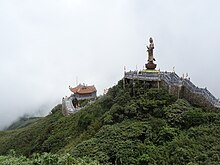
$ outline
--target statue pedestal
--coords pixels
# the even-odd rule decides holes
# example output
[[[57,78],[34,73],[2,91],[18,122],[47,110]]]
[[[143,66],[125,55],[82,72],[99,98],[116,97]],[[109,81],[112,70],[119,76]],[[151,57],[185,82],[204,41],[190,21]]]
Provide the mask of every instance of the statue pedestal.
[[[154,70],[156,68],[157,64],[155,64],[152,62],[147,62],[149,63],[145,64],[146,68],[152,70]]]

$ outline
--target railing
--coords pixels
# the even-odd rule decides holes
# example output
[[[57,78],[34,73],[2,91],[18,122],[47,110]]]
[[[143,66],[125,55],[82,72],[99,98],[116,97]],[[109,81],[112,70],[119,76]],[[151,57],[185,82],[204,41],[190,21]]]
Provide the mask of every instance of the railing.
[[[155,73],[154,74],[150,73],[146,73],[142,72],[143,73],[139,73],[136,71],[129,71],[131,72],[126,72],[125,74],[125,78],[136,79],[145,80],[156,81],[160,80],[159,74]]]
[[[217,99],[205,88],[199,88],[194,85],[191,81],[187,79],[183,79],[179,77],[176,73],[172,72],[166,72],[152,73],[148,73],[144,72],[138,73],[138,71],[132,71],[128,72],[125,72],[125,78],[137,79],[146,80],[151,80],[158,81],[162,80],[165,81],[166,84],[171,85],[182,85],[189,89],[191,92],[195,93],[200,94],[210,102],[213,106],[218,107],[220,108],[220,103],[219,99]]]
[[[184,86],[185,86],[191,91],[195,93],[202,93],[202,89],[197,87],[190,81],[186,79],[185,78],[182,82]]]
[[[168,78],[166,74],[163,73],[161,74],[160,75],[161,80],[165,81],[168,85],[172,85],[171,84],[169,76]]]
[[[199,88],[194,85],[191,81],[187,80],[186,81],[184,78],[183,83],[188,89],[194,93],[197,93],[203,95],[203,97],[205,97],[213,106],[218,107],[220,106],[220,104],[219,100],[214,97],[206,88]]]
[[[162,80],[166,82],[167,84],[172,85],[180,85],[181,81],[180,77],[175,73],[173,72],[160,72],[160,76]]]

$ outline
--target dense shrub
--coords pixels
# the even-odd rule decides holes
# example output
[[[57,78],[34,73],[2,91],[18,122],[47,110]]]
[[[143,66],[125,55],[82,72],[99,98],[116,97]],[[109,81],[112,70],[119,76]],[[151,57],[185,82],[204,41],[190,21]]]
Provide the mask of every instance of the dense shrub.
[[[56,106],[52,111],[52,114],[42,119],[36,121],[22,128],[10,131],[6,131],[0,132],[0,154],[6,155],[10,149],[14,149],[17,153],[17,157],[12,152],[11,156],[4,157],[0,157],[0,163],[6,161],[6,157],[10,161],[25,162],[29,164],[34,161],[38,164],[45,162],[48,164],[61,163],[66,164],[70,163],[93,164],[106,164],[135,164],[139,165],[148,164],[161,164],[168,165],[181,164],[186,165],[199,164],[203,165],[210,164],[219,164],[220,160],[220,112],[216,109],[205,109],[191,106],[186,100],[178,99],[168,94],[165,90],[159,89],[150,89],[149,84],[143,81],[134,80],[129,82],[124,86],[122,81],[110,89],[107,95],[99,97],[95,102],[90,105],[83,101],[86,106],[78,112],[65,118],[61,112],[61,105]],[[24,155],[29,157],[20,156],[18,155]],[[68,152],[72,154],[63,154]],[[51,152],[46,154],[43,152]]]

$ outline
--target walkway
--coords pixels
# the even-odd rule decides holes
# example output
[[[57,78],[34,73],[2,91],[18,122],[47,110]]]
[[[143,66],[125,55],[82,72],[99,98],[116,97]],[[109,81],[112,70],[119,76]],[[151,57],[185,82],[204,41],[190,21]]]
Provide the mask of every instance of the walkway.
[[[178,76],[175,72],[153,72],[155,73],[148,72],[143,72],[131,71],[129,72],[125,72],[124,78],[131,79],[135,79],[151,81],[162,81],[162,80],[168,85],[184,86],[185,87],[192,92],[196,94],[200,94],[201,95],[208,100],[209,103],[215,107],[220,108],[220,101],[213,96],[206,88],[199,88],[194,85],[191,81],[187,79],[183,79]]]
[[[64,99],[63,97],[62,104],[62,111],[65,116],[70,115],[70,114],[78,112],[80,109],[81,108],[75,108],[72,103],[71,97],[65,97]]]

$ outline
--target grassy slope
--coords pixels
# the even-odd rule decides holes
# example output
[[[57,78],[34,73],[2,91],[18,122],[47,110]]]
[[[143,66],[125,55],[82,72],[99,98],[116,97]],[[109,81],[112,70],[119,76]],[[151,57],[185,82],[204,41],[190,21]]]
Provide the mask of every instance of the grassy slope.
[[[121,82],[116,86],[112,88],[106,96],[102,97],[90,106],[71,116],[67,117],[62,116],[61,111],[61,105],[56,106],[52,111],[52,114],[31,124],[26,127],[15,130],[0,132],[0,154],[7,154],[8,150],[13,149],[19,154],[30,155],[36,152],[40,153],[44,152],[61,153],[70,152],[73,156],[78,157],[88,156],[99,161],[104,164],[143,164],[147,162],[154,164],[217,164],[220,160],[220,144],[218,139],[220,138],[220,114],[218,110],[213,109],[212,111],[193,107],[183,100],[178,100],[164,91],[155,89],[147,90],[147,84],[137,81],[132,89],[132,84],[128,85],[124,91]]]

